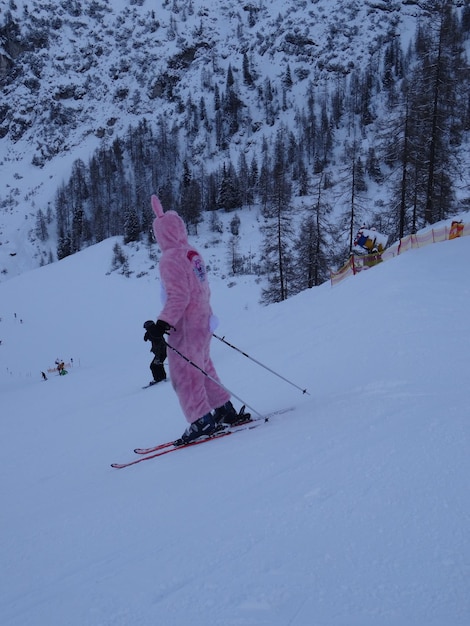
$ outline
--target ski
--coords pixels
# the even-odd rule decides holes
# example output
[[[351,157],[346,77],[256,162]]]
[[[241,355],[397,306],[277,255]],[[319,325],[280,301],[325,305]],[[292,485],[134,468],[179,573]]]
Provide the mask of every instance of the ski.
[[[146,389],[154,386],[162,382],[166,382],[170,379],[167,378],[157,382],[158,381],[151,381],[149,384],[142,386],[142,389]]]
[[[165,444],[155,452],[147,456],[141,456],[138,458],[126,463],[112,463],[111,468],[122,469],[134,465],[138,463],[152,459],[169,453],[188,448],[205,443],[215,440],[228,435],[232,434],[232,431],[223,431],[219,433],[216,433],[208,437],[198,439],[188,444],[179,446],[174,446],[173,442]]]
[[[282,414],[293,410],[293,407],[277,410],[262,417],[256,417],[232,426],[228,426],[225,429],[215,433],[208,437],[202,438],[188,444],[179,446],[175,446],[173,441],[164,443],[148,448],[137,448],[133,451],[141,457],[126,463],[114,463],[110,466],[114,468],[119,469],[128,467],[144,461],[149,460],[179,450],[209,442],[210,441],[239,432],[253,429],[268,421],[273,416]]]
[[[134,452],[139,455],[146,455],[159,450],[165,449],[165,448],[173,446],[173,442],[171,441],[172,442],[168,442],[157,445],[152,447],[144,448],[136,448],[135,447]]]
[[[232,427],[226,426],[225,430],[236,428],[242,426],[251,424],[262,421],[263,422],[267,422],[271,417],[289,412],[293,410],[293,407],[286,408],[273,411],[261,417],[255,417],[251,416],[249,420],[243,421],[233,425]],[[173,441],[170,441],[150,447],[144,448],[135,448],[134,451],[137,454],[142,455],[146,455],[159,450],[169,447],[173,446]],[[241,417],[243,414],[241,412]]]
[[[136,454],[143,455],[149,454],[156,451],[172,446],[174,442],[169,442],[163,443],[152,447],[144,448],[135,448],[134,451]],[[243,419],[244,415],[245,406],[243,406],[239,413],[240,420],[236,423],[231,426],[235,427],[253,421],[254,421],[250,413],[248,419]],[[230,428],[228,425],[220,424],[215,434],[222,431],[222,430],[226,431]]]
[[[111,467],[118,469],[122,469],[144,461],[152,459],[166,454],[198,445],[240,432],[244,430],[253,429],[266,422],[258,420],[258,423],[251,423],[256,420],[247,420],[247,421],[237,426],[230,427],[203,438],[198,439],[188,444],[175,446],[173,442],[169,442],[153,448],[154,452],[145,456],[141,454],[140,457],[129,462],[125,463],[112,463]]]

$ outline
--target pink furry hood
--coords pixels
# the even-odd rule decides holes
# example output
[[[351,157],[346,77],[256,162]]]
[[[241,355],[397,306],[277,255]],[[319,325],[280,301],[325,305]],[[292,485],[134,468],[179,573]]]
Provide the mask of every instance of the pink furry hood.
[[[171,248],[185,246],[189,247],[186,227],[182,219],[176,212],[172,210],[165,212],[157,196],[152,195],[151,201],[153,210],[156,216],[153,223],[153,228],[156,239],[163,252]]]

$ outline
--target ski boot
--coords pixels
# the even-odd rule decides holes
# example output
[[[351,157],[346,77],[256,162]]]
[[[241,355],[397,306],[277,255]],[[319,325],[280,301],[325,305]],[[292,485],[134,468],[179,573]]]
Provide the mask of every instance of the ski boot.
[[[251,414],[245,412],[245,406],[242,406],[239,413],[237,413],[230,400],[222,406],[215,409],[214,414],[214,419],[217,425],[221,425],[236,426],[247,422],[251,420]]]
[[[176,447],[189,444],[203,436],[208,437],[215,433],[217,429],[217,426],[211,413],[208,413],[191,424],[189,426],[180,438],[172,443]]]

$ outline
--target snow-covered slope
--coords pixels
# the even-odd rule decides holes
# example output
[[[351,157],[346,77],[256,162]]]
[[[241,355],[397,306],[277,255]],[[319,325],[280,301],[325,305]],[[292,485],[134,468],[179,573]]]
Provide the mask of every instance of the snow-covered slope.
[[[467,388],[470,335],[468,330],[470,237],[414,250],[331,288],[326,284],[278,305],[259,308],[252,284],[240,282],[230,289],[219,277],[212,280],[213,306],[222,322],[218,333],[310,393],[303,393],[214,339],[213,358],[226,385],[260,412],[290,407],[294,409],[255,430],[185,450],[123,470],[113,470],[109,463],[133,458],[133,449],[178,437],[185,426],[171,384],[141,390],[150,377],[148,344],[143,343],[142,321],[159,313],[158,280],[153,273],[130,279],[108,273],[113,239],[61,261],[0,284],[1,509],[0,558],[0,623],[10,626],[189,626],[267,625],[272,626],[465,626],[470,620],[468,475],[470,470]],[[58,357],[74,363],[68,375],[42,381],[40,374]]]

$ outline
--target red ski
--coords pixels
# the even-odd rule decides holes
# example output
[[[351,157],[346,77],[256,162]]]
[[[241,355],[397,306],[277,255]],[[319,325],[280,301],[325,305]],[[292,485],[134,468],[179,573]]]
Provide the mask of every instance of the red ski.
[[[222,431],[224,432],[217,433],[209,437],[199,439],[186,445],[174,446],[173,442],[164,444],[157,446],[157,451],[149,456],[143,456],[126,463],[112,463],[111,467],[118,469],[120,469],[128,467],[144,461],[152,459],[166,454],[198,445],[232,434],[232,431]]]
[[[287,408],[271,412],[264,417],[252,418],[244,422],[238,424],[216,433],[208,437],[202,438],[185,445],[175,446],[173,441],[164,443],[148,448],[135,448],[134,452],[142,457],[126,463],[114,463],[110,466],[114,468],[119,469],[128,467],[144,461],[152,459],[166,454],[198,445],[245,430],[251,430],[264,423],[269,421],[270,417],[294,410],[291,408]]]
[[[242,426],[256,422],[260,421],[267,422],[271,417],[285,413],[293,410],[293,407],[289,407],[287,408],[281,409],[273,411],[262,417],[255,417],[251,416],[250,419],[244,422],[242,421],[234,426],[233,428],[237,428],[238,426]],[[173,441],[163,443],[155,446],[144,448],[135,448],[134,451],[137,454],[141,455],[145,455],[173,446]]]

